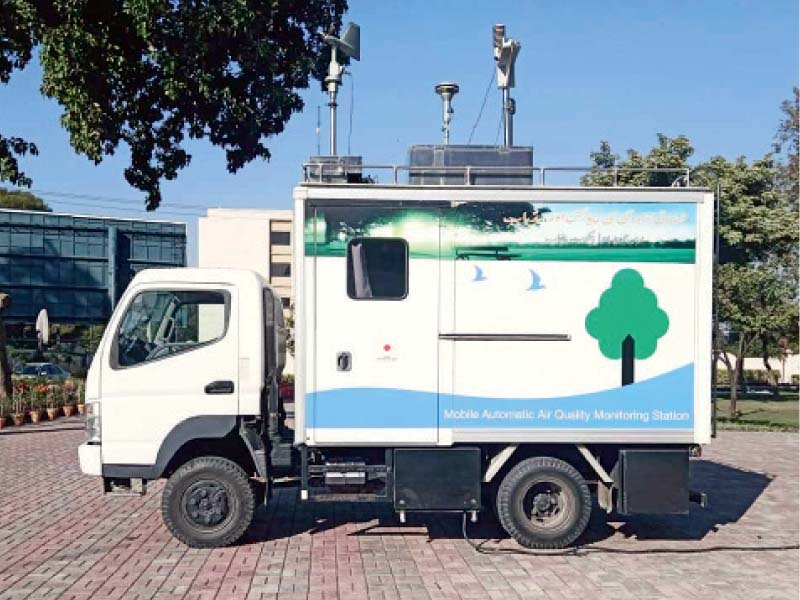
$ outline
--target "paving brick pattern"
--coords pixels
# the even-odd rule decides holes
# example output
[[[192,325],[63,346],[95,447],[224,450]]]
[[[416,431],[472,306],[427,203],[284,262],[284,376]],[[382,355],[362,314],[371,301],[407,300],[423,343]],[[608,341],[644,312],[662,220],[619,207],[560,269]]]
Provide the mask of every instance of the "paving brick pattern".
[[[45,598],[84,599],[307,599],[359,598],[392,599],[656,599],[798,599],[798,550],[774,548],[798,542],[798,438],[796,434],[725,432],[692,466],[693,486],[709,492],[709,509],[693,508],[689,516],[620,519],[596,513],[582,542],[588,546],[573,552],[541,556],[478,553],[462,539],[459,516],[428,516],[401,527],[386,509],[366,505],[298,503],[296,489],[280,487],[268,510],[262,508],[243,545],[214,551],[190,549],[173,539],[162,524],[159,509],[161,484],[154,484],[146,497],[103,497],[98,480],[80,475],[75,450],[83,438],[80,421],[73,419],[42,426],[0,431],[0,600]],[[490,539],[483,547],[518,549],[488,517],[469,531],[477,540]],[[739,549],[720,552],[720,546]]]

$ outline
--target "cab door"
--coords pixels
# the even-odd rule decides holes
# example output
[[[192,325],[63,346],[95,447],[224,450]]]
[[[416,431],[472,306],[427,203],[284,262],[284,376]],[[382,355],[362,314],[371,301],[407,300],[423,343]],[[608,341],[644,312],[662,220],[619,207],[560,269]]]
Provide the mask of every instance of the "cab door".
[[[101,410],[103,463],[115,465],[155,465],[159,449],[174,429],[199,416],[207,424],[216,417],[228,417],[238,415],[238,343],[237,339],[238,305],[236,287],[218,284],[161,284],[156,287],[142,286],[128,291],[109,325],[110,330],[104,339],[101,379]]]
[[[307,394],[307,444],[436,444],[438,437],[438,391],[439,211],[436,207],[397,205],[325,205],[309,208],[311,241],[305,251],[314,255],[314,298],[316,317],[314,359],[315,375],[312,389]]]

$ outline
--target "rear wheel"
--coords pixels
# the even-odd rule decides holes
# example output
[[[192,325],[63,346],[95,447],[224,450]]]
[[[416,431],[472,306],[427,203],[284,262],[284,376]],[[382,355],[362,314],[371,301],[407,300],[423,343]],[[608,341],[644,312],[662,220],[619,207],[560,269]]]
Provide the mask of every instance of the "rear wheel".
[[[189,546],[197,548],[210,548],[230,545],[242,537],[253,519],[256,495],[244,470],[234,462],[224,458],[210,456],[196,458],[185,463],[169,478],[162,495],[162,514],[165,523],[175,537]]]
[[[521,545],[536,549],[553,549],[562,548],[572,543],[582,534],[588,523],[591,511],[591,497],[586,482],[574,467],[559,459],[548,457],[537,457],[523,460],[510,470],[500,485],[497,496],[498,515],[503,528]]]

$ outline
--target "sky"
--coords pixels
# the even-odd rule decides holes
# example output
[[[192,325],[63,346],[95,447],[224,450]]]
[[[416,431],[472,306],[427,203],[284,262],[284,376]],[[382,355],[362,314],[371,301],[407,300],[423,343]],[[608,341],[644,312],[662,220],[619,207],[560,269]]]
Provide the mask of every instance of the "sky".
[[[514,142],[534,147],[534,163],[540,166],[586,165],[602,139],[621,155],[630,147],[646,151],[656,143],[656,134],[688,135],[696,150],[693,163],[716,155],[758,157],[769,152],[781,115],[779,107],[798,83],[798,0],[607,0],[521,0],[490,2],[478,0],[351,0],[346,20],[361,25],[361,61],[353,63],[340,93],[339,153],[362,155],[366,164],[406,163],[409,145],[441,142],[441,102],[432,89],[440,81],[457,81],[461,90],[454,99],[451,144],[467,143],[474,126],[472,143],[495,144],[500,140],[501,97],[493,82],[485,95],[495,69],[492,54],[492,25],[505,22],[508,35],[523,44],[516,67]],[[59,212],[157,218],[188,223],[188,264],[197,264],[197,217],[207,207],[289,208],[292,188],[302,176],[301,163],[317,151],[317,106],[322,111],[320,148],[326,153],[328,132],[326,99],[315,82],[304,94],[305,110],[293,116],[283,133],[267,141],[273,156],[269,162],[254,161],[234,175],[227,172],[223,152],[204,141],[187,144],[193,162],[172,182],[164,182],[162,207],[154,213],[143,212],[143,194],[128,186],[123,177],[127,156],[123,149],[97,166],[73,151],[59,122],[60,106],[39,94],[41,71],[35,61],[0,89],[0,131],[36,142],[41,154],[22,159],[22,167],[34,181],[33,190]],[[488,97],[481,118],[477,120],[484,97]]]

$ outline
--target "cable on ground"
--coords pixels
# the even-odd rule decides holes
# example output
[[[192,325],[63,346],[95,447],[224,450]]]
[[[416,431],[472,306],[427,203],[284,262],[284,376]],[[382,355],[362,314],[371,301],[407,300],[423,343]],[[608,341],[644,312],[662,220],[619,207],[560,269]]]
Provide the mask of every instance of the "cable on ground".
[[[663,548],[632,550],[616,548],[594,544],[579,545],[572,548],[560,550],[535,550],[524,548],[485,547],[489,540],[477,542],[469,538],[467,530],[467,515],[465,511],[462,518],[462,532],[464,540],[476,551],[482,554],[502,554],[540,556],[580,556],[587,553],[594,552],[613,554],[630,554],[634,555],[657,554],[696,554],[716,552],[784,551],[800,549],[800,544],[795,544],[764,546],[732,546],[722,545],[699,548]]]

